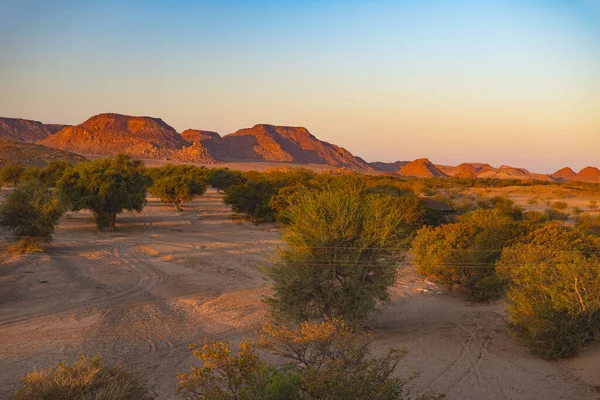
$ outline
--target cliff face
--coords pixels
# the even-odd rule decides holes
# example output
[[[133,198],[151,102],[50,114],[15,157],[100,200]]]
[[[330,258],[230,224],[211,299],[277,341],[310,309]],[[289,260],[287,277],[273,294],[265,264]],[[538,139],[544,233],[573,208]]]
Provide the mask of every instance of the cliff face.
[[[53,133],[49,126],[37,121],[22,119],[6,118],[0,117],[0,138],[22,142],[33,142],[44,139]]]

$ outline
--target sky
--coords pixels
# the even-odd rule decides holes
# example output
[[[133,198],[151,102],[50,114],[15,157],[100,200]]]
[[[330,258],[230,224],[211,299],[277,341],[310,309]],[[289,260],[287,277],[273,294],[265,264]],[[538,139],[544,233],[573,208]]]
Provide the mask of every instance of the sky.
[[[600,0],[394,0],[178,1],[0,0],[0,116],[33,119],[48,123],[77,124],[100,112],[160,117],[180,132],[188,128],[212,130],[225,134],[260,123],[306,127],[319,139],[334,143],[369,161],[409,160],[426,157],[436,163],[454,165],[463,162],[486,162],[496,166],[504,164],[550,173],[567,165],[577,170],[589,165],[600,166]]]

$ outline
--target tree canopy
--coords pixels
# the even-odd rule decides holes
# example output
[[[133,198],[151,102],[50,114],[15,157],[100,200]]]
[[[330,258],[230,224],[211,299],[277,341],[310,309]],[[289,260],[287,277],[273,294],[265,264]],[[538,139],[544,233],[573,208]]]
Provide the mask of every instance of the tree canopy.
[[[111,230],[115,228],[116,215],[124,210],[141,211],[146,202],[146,190],[151,181],[144,173],[143,162],[139,160],[132,160],[130,156],[121,154],[111,158],[107,158],[81,163],[64,174],[56,185],[74,212],[86,208],[94,213],[94,220],[100,230],[106,229]]]

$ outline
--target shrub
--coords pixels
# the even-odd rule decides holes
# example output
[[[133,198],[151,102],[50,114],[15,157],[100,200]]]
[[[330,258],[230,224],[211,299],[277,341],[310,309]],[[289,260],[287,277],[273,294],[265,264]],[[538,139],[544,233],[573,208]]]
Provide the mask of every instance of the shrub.
[[[238,352],[233,355],[227,342],[205,342],[203,346],[195,349],[194,354],[204,363],[201,368],[192,368],[190,372],[178,375],[180,382],[177,392],[186,399],[194,400],[207,399],[237,399],[242,400],[275,399],[376,399],[380,400],[408,399],[408,384],[412,378],[399,378],[391,376],[406,352],[391,349],[384,357],[374,358],[370,352],[371,336],[354,330],[337,319],[327,319],[322,322],[305,322],[295,329],[268,324],[264,326],[255,342],[247,341],[240,343]],[[273,364],[260,360],[257,350],[261,350],[272,356],[276,356],[280,362]],[[442,395],[423,395],[420,399],[442,399]]]
[[[7,185],[17,185],[20,181],[21,174],[26,170],[22,165],[18,164],[11,165],[7,165],[0,169],[0,186]]]
[[[129,400],[149,400],[153,398],[148,392],[137,376],[120,367],[106,365],[100,356],[82,356],[70,365],[63,362],[58,363],[56,367],[45,370],[31,372],[23,378],[21,386],[15,393],[16,400],[61,400],[65,399],[80,400],[112,400],[116,399]]]
[[[600,274],[598,252],[600,248],[600,243],[598,239],[554,222],[546,224],[533,232],[519,242],[505,249],[497,265],[498,276],[508,283],[507,294],[509,315],[513,328],[523,339],[533,352],[551,358],[570,356],[576,354],[585,342],[600,337]]]
[[[596,235],[600,235],[600,214],[594,217],[588,214],[584,214],[578,216],[575,223],[577,228],[587,233]]]
[[[539,201],[538,198],[532,197],[533,198],[529,198],[527,202],[529,204],[527,205],[533,206],[537,205]]]
[[[133,160],[127,155],[120,154],[112,158],[99,159],[89,162],[81,163],[64,174],[57,185],[62,195],[74,211],[82,209],[90,209],[94,215],[94,220],[99,230],[111,230],[115,228],[116,215],[124,210],[141,211],[146,202],[146,191],[151,179],[144,175],[143,164],[140,160]]]
[[[232,186],[226,189],[224,199],[224,203],[232,206],[233,211],[248,214],[254,222],[269,221],[275,221],[276,211],[269,205],[271,199],[277,192],[277,188],[274,183],[264,180],[258,181],[249,181],[243,184]]]
[[[411,251],[415,257],[414,261],[418,271],[450,289],[457,285],[465,289],[473,300],[489,300],[499,297],[502,293],[502,283],[496,277],[494,269],[495,262],[499,258],[504,247],[511,244],[525,229],[524,224],[517,222],[499,210],[478,210],[464,215],[457,223],[447,224],[436,227],[425,227],[419,230],[413,242]]]
[[[567,209],[568,205],[566,202],[559,201],[555,201],[549,206],[553,209],[559,211],[563,211]]]
[[[49,242],[63,212],[63,208],[59,199],[50,188],[36,181],[31,181],[15,187],[0,206],[0,225],[11,231],[18,243],[16,249],[33,250],[40,250],[40,242]]]
[[[589,202],[589,206],[590,210],[594,211],[598,210],[598,202],[596,200],[592,200]]]
[[[241,172],[236,171],[232,171],[226,168],[224,169],[212,169],[208,176],[208,183],[214,188],[221,192],[232,186],[239,185],[245,183],[246,179]]]
[[[277,314],[301,320],[326,316],[342,318],[352,322],[359,321],[375,308],[377,302],[389,300],[388,290],[396,281],[396,263],[402,255],[399,250],[408,245],[415,230],[420,226],[424,211],[422,204],[416,199],[367,194],[363,180],[350,176],[339,177],[334,186],[318,191],[305,190],[294,196],[287,212],[291,222],[283,230],[282,237],[287,246],[278,252],[274,265],[267,271],[273,282],[274,295],[267,301]]]
[[[149,170],[148,175],[153,179],[153,183],[148,189],[149,192],[158,198],[164,203],[174,204],[178,211],[182,211],[182,206],[185,201],[191,201],[195,197],[204,194],[206,190],[205,174],[203,169],[188,165],[184,165],[176,166],[169,164],[162,167]]]

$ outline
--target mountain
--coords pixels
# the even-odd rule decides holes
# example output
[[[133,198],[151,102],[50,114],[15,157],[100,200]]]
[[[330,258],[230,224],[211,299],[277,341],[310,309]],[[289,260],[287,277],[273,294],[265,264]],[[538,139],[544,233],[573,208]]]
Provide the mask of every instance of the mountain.
[[[0,138],[23,142],[33,142],[44,139],[53,133],[49,127],[54,127],[54,125],[46,126],[42,122],[24,119],[6,118],[0,116]]]
[[[568,181],[573,180],[576,175],[576,174],[572,169],[568,167],[565,167],[561,169],[550,175],[554,178],[563,180]]]
[[[288,162],[312,164],[322,164],[339,167],[369,170],[370,166],[363,160],[353,156],[350,152],[338,146],[319,140],[305,128],[260,124],[250,128],[242,129],[221,138],[206,138],[202,142],[216,159],[224,161],[255,161]]]
[[[138,158],[175,160],[193,162],[214,162],[214,160],[200,143],[191,144],[161,119],[141,116],[129,116],[111,113],[95,115],[80,125],[66,127],[43,140],[39,143],[47,146],[84,154],[111,155],[119,153],[126,153]]]
[[[192,143],[198,141],[215,139],[217,140],[222,138],[217,132],[201,130],[193,129],[187,129],[180,134],[187,142]]]
[[[422,158],[409,162],[405,165],[400,168],[397,172],[400,175],[410,177],[430,178],[437,177],[448,177],[448,175],[439,170],[439,169],[426,158]]]
[[[577,181],[586,182],[600,182],[600,171],[598,168],[589,166],[583,169],[573,177],[573,180]]]
[[[72,125],[58,124],[44,124],[51,134],[57,133],[57,132],[66,127],[68,127]]]
[[[398,161],[390,163],[382,162],[374,162],[368,163],[375,171],[386,172],[395,172],[408,163],[407,161]]]
[[[32,166],[45,167],[50,161],[57,160],[63,160],[73,164],[86,160],[85,158],[73,153],[61,150],[46,147],[41,145],[7,140],[0,138],[0,168],[6,165],[15,164],[21,164],[27,166]]]

